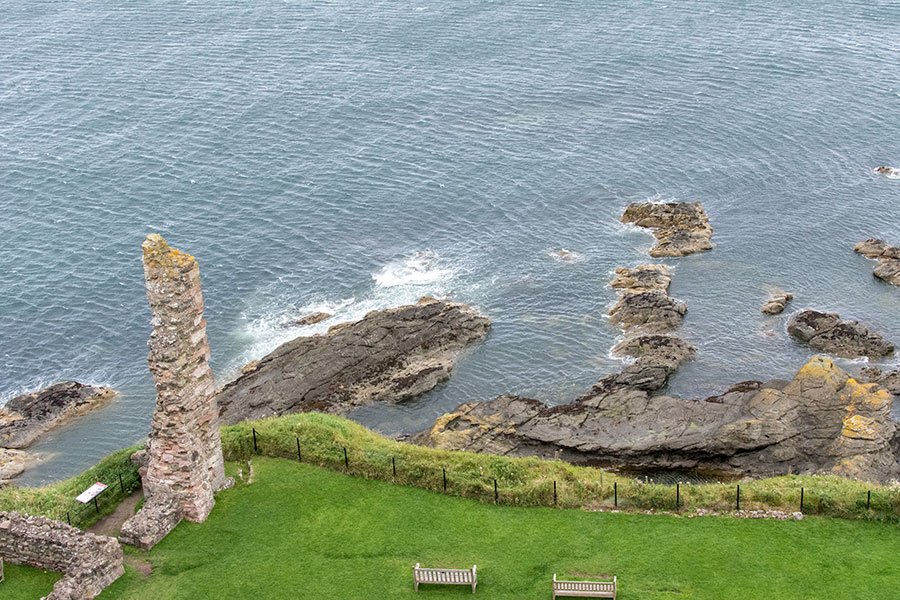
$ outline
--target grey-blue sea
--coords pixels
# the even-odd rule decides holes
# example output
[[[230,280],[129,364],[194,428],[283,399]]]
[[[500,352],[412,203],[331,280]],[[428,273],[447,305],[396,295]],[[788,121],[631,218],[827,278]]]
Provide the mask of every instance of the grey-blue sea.
[[[872,262],[852,252],[854,243],[876,235],[900,244],[900,183],[874,174],[874,166],[900,164],[900,5],[894,1],[463,1],[86,1],[0,0],[0,400],[65,378],[112,386],[122,393],[113,403],[48,435],[32,449],[42,460],[20,482],[34,485],[78,472],[102,456],[147,435],[155,392],[145,359],[150,326],[139,257],[143,236],[155,231],[200,260],[214,370],[220,382],[293,335],[323,333],[329,325],[426,295],[448,296],[475,306],[495,320],[490,336],[462,359],[450,381],[412,402],[363,408],[352,417],[385,433],[418,431],[458,404],[510,392],[562,404],[622,365],[608,354],[620,334],[604,317],[616,294],[607,286],[614,267],[661,261],[674,269],[671,293],[690,307],[680,334],[700,347],[699,357],[673,377],[668,391],[698,399],[720,392],[739,380],[790,377],[813,353],[784,333],[789,312],[805,307],[831,310],[869,324],[900,343],[900,291],[872,278]],[[713,251],[679,259],[649,260],[652,236],[617,222],[629,201],[702,201],[715,229]],[[781,287],[796,295],[786,315],[767,319],[758,312],[770,289]],[[307,329],[284,330],[281,322],[324,308],[336,317]],[[550,253],[563,248],[579,255],[575,263],[559,262]]]

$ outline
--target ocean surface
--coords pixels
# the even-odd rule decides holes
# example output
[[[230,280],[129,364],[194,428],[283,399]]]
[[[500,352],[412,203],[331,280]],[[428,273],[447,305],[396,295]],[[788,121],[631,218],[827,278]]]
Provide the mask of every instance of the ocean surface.
[[[900,182],[873,173],[878,165],[900,166],[900,11],[897,1],[814,3],[788,0],[549,2],[451,0],[377,1],[0,1],[0,400],[65,379],[108,385],[122,392],[113,403],[49,434],[31,448],[41,461],[19,481],[34,485],[77,473],[105,455],[148,434],[155,392],[146,362],[150,315],[143,288],[140,243],[152,231],[200,260],[214,372],[225,383],[243,365],[297,335],[309,335],[377,309],[413,302],[422,295],[445,296],[476,306],[495,322],[488,338],[465,355],[449,381],[414,401],[359,409],[351,417],[386,434],[419,431],[456,405],[509,392],[564,404],[623,364],[608,355],[619,334],[604,315],[617,296],[608,285],[613,268],[650,262],[651,234],[617,222],[628,202],[702,200],[714,229],[712,252],[661,261],[674,269],[671,293],[689,306],[680,334],[700,348],[699,357],[672,377],[668,392],[702,399],[745,379],[789,378],[813,353],[784,332],[790,313],[808,306],[860,320],[900,343],[900,291],[872,277],[874,263],[852,252],[854,243],[874,236],[900,244]],[[758,311],[771,289],[780,287],[796,295],[784,316],[765,317]],[[323,309],[335,317],[316,326],[286,331],[281,323]],[[578,262],[562,262],[551,253],[564,248],[578,254]]]

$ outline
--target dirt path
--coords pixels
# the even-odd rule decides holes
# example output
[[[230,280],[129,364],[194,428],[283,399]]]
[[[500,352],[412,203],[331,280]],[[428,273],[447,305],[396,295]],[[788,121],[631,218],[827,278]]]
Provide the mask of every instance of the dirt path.
[[[119,535],[122,526],[127,519],[134,515],[136,506],[144,498],[142,490],[138,490],[121,502],[114,512],[106,516],[87,528],[87,531],[95,534],[116,537]]]

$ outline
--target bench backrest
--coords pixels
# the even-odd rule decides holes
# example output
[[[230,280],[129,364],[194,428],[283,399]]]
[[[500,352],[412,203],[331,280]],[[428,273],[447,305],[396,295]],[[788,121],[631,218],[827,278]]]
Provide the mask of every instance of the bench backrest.
[[[616,579],[614,576],[613,581],[600,582],[590,581],[557,581],[554,574],[553,587],[555,591],[603,592],[608,592],[612,593],[616,591]]]
[[[475,566],[471,569],[452,569],[430,568],[419,568],[418,563],[414,569],[415,581],[421,583],[465,584],[472,584],[475,580]]]

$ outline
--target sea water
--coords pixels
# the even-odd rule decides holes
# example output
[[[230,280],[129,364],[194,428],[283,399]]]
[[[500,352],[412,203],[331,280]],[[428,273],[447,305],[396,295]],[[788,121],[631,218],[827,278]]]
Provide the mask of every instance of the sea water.
[[[117,400],[47,435],[31,449],[41,462],[20,480],[34,485],[77,473],[102,456],[147,436],[155,392],[146,362],[150,315],[143,289],[140,243],[154,231],[200,260],[214,370],[220,383],[288,339],[428,295],[469,303],[493,319],[491,333],[463,356],[449,381],[415,400],[358,409],[351,417],[386,434],[419,431],[456,405],[512,392],[555,404],[569,402],[601,377],[622,368],[608,351],[621,336],[604,315],[617,296],[608,285],[613,268],[660,261],[673,269],[671,294],[689,306],[680,334],[699,347],[699,357],[672,377],[668,392],[701,399],[746,379],[789,378],[813,353],[784,332],[790,313],[805,307],[836,311],[900,341],[900,290],[872,278],[873,263],[851,251],[856,242],[875,236],[900,244],[900,182],[873,173],[880,164],[900,166],[900,40],[896,2],[694,1],[527,2],[502,0],[329,1],[0,2],[0,402],[65,378],[119,389]],[[650,260],[651,235],[617,221],[628,202],[702,201],[714,230],[715,250],[678,259]],[[765,318],[758,309],[775,287],[796,295],[783,316]],[[282,323],[321,310],[335,316],[307,328],[283,329]]]

